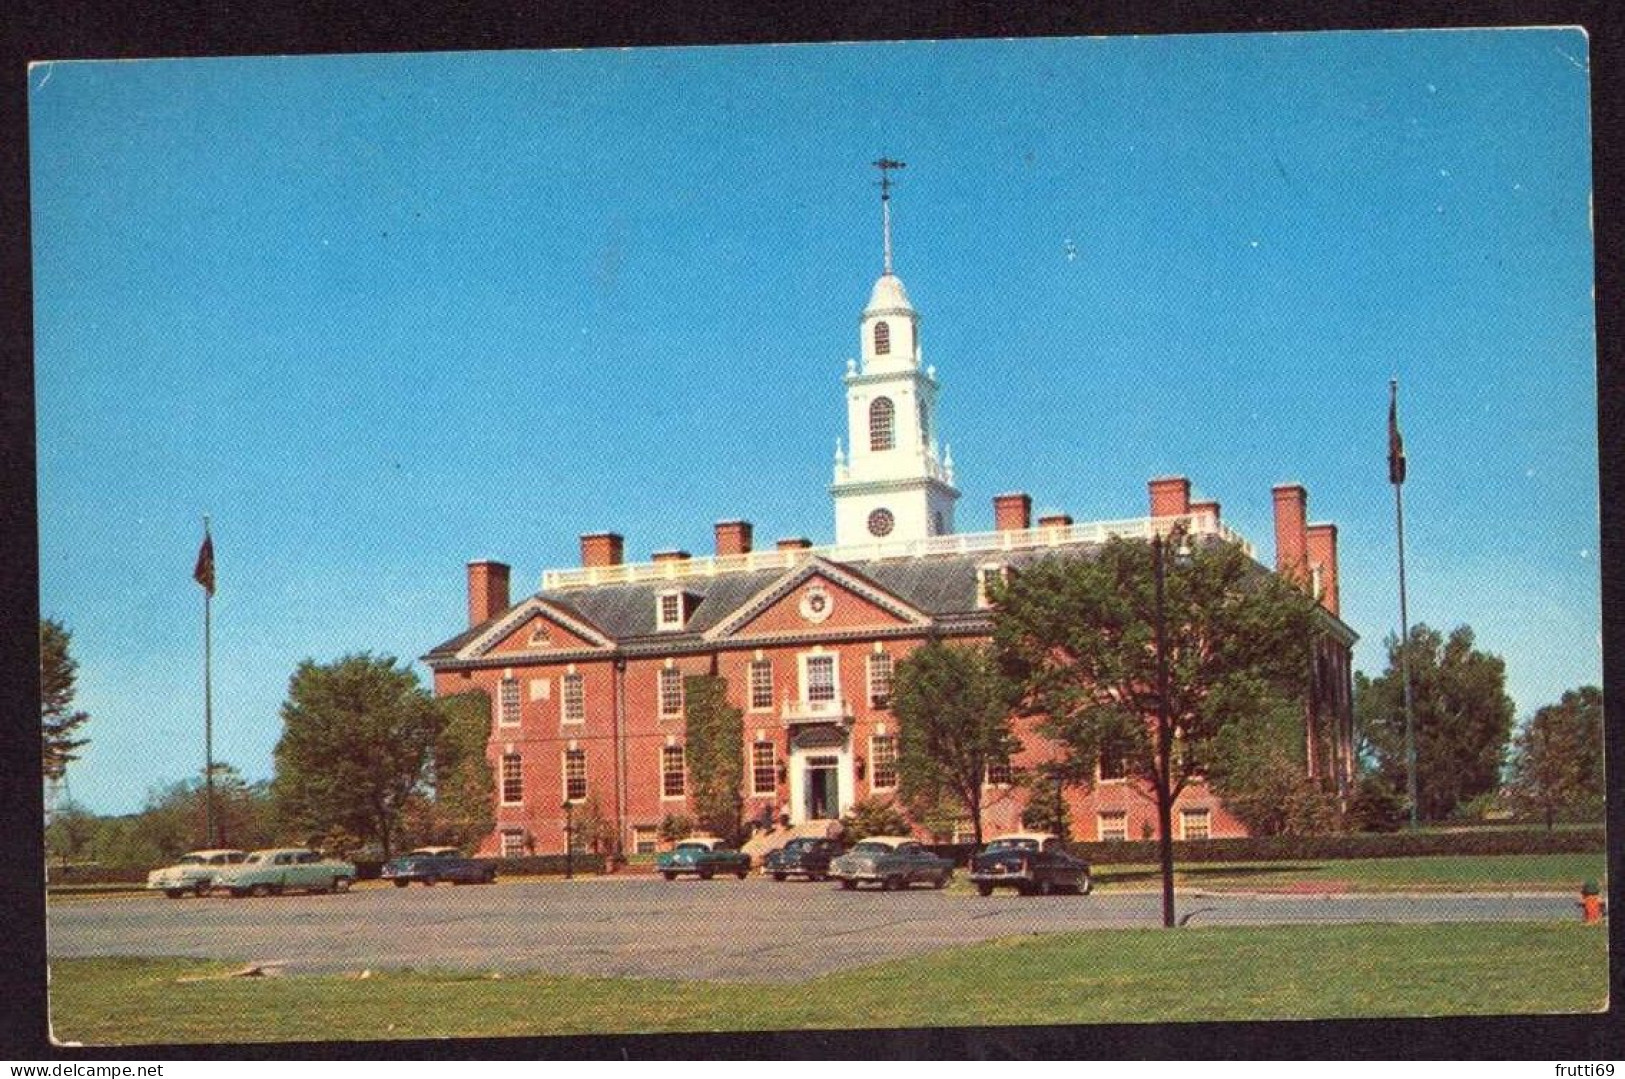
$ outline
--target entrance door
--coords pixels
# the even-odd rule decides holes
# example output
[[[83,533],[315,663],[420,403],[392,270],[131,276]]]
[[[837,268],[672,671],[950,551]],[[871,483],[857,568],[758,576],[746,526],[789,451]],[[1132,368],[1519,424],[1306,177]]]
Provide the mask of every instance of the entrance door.
[[[838,769],[839,761],[837,756],[817,756],[807,758],[806,771],[806,798],[807,818],[813,820],[837,819],[839,815]]]

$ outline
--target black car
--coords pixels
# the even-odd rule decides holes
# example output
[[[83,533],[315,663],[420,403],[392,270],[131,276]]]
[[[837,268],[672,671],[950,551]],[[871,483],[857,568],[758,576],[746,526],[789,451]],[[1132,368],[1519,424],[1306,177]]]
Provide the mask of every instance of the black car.
[[[1092,887],[1089,864],[1067,852],[1061,840],[1047,833],[1019,833],[994,839],[972,858],[970,876],[981,896],[989,896],[996,887],[1010,887],[1025,895],[1065,892],[1076,894],[1088,894]]]
[[[442,881],[456,883],[492,883],[495,878],[495,867],[492,862],[464,857],[453,847],[430,847],[414,850],[387,863],[381,871],[382,878],[390,881],[397,887],[405,887],[414,880],[431,886]]]
[[[777,881],[783,881],[790,875],[805,876],[814,882],[827,879],[831,860],[841,855],[843,848],[837,841],[823,838],[799,837],[790,840],[782,847],[767,854],[763,861],[762,872]]]

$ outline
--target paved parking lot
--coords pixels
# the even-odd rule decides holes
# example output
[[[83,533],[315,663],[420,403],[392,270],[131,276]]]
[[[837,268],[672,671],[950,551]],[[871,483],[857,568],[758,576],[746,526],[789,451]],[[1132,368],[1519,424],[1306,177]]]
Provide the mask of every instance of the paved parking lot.
[[[592,975],[751,981],[796,981],[832,971],[999,937],[1100,928],[1150,927],[1160,925],[1160,894],[1149,892],[1023,898],[1001,890],[988,899],[957,891],[845,892],[828,883],[725,878],[707,882],[623,876],[460,887],[362,888],[347,894],[236,900],[224,898],[170,900],[146,896],[53,902],[48,913],[48,949],[52,957],[128,955],[197,957],[282,963],[288,973],[340,972],[402,967],[554,972]],[[1568,919],[1576,916],[1570,896],[1530,895],[1424,896],[1180,895],[1179,908],[1195,925]]]

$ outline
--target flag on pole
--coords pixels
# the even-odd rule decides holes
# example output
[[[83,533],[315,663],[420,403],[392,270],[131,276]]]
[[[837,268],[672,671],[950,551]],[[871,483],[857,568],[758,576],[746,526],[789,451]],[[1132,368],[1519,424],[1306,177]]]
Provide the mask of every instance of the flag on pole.
[[[215,562],[211,535],[207,531],[199,551],[193,575],[194,579],[203,587],[211,598],[215,591]]]
[[[1397,419],[1397,380],[1391,380],[1390,384],[1391,396],[1388,422],[1389,442],[1389,450],[1388,459],[1390,484],[1402,485],[1406,477],[1406,458],[1402,438]]]

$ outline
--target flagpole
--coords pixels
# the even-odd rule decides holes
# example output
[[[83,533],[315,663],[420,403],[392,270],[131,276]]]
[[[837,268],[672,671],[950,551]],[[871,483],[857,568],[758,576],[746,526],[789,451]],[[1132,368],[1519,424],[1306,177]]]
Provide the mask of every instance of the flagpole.
[[[205,597],[204,643],[205,647],[205,751],[206,757],[205,782],[206,847],[213,848],[215,844],[213,767],[212,750],[212,613],[211,609],[213,588],[212,571],[212,548],[211,544],[210,582],[204,587]],[[209,538],[209,518],[206,514],[203,519],[205,527],[205,540]]]
[[[1404,539],[1404,524],[1402,491],[1406,468],[1405,456],[1397,421],[1397,379],[1390,379],[1390,477],[1395,493],[1401,628],[1399,649],[1401,666],[1407,776],[1407,793],[1409,805],[1409,824],[1412,830],[1418,828],[1419,816],[1417,789],[1417,756],[1411,683],[1408,660],[1409,634]]]

